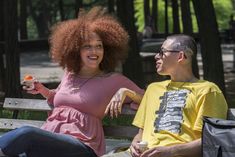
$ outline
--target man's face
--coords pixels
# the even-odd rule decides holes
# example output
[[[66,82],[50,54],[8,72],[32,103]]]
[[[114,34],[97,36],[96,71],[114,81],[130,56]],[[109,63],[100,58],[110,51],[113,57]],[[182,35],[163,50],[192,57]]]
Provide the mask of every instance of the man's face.
[[[177,60],[178,62],[179,51],[172,49],[173,40],[168,39],[162,44],[161,51],[161,52],[156,54],[155,56],[156,64],[156,69],[158,73],[158,74],[163,75],[170,75],[175,72],[175,67],[176,67],[178,63]]]

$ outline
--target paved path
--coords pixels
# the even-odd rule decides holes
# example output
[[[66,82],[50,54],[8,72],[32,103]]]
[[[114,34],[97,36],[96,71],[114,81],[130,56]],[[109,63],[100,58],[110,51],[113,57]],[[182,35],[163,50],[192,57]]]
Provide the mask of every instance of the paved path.
[[[30,74],[34,76],[41,82],[59,82],[63,74],[63,72],[62,68],[58,66],[58,64],[51,62],[50,58],[49,57],[48,52],[44,51],[40,51],[40,52],[21,53],[20,58],[20,65],[21,81],[26,74]]]
[[[39,81],[44,82],[58,82],[62,76],[63,72],[62,68],[58,66],[58,64],[52,62],[50,59],[47,51],[39,51],[41,52],[21,53],[20,58],[20,64],[21,80],[25,74],[30,74],[36,77]],[[223,53],[222,59],[223,58],[225,74],[226,73],[233,71],[233,66],[234,58],[232,50],[231,52],[229,52]],[[199,53],[198,57],[199,65],[200,67],[202,64],[201,59],[201,55]],[[148,54],[144,54],[146,55],[151,54],[149,55],[154,55],[149,53]],[[202,70],[200,73],[202,74]]]

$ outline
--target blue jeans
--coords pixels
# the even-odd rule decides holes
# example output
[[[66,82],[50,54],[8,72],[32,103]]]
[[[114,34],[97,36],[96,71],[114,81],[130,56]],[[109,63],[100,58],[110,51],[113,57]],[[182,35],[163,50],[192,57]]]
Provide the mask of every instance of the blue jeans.
[[[21,154],[23,154],[27,157],[97,157],[97,156],[91,148],[87,146],[77,139],[72,137],[68,135],[59,134],[50,132],[37,128],[28,126],[24,126],[24,127],[19,128],[6,133],[1,137],[0,138],[0,147],[5,155],[12,156],[25,156]]]

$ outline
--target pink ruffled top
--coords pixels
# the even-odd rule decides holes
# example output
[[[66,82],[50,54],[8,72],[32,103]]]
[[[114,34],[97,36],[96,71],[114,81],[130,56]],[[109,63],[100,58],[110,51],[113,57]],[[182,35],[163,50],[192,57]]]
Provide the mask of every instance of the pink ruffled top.
[[[93,149],[95,153],[99,156],[103,155],[105,152],[105,142],[103,130],[102,125],[102,118],[104,117],[104,113],[105,109],[112,97],[116,92],[119,89],[123,87],[128,88],[137,92],[143,94],[144,91],[134,84],[134,83],[124,76],[118,73],[110,73],[103,76],[97,76],[89,79],[80,77],[76,75],[66,72],[60,84],[53,95],[48,99],[48,103],[54,105],[54,108],[44,125],[43,124],[42,129],[57,133],[67,134],[72,136],[78,139],[88,146]],[[131,99],[126,99],[125,102],[128,103],[128,100],[131,104]]]

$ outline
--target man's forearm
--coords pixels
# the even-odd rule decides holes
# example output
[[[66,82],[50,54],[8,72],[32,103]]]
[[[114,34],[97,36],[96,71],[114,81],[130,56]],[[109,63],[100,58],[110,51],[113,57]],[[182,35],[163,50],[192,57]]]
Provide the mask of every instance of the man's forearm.
[[[199,139],[188,143],[175,145],[174,146],[170,146],[171,148],[172,154],[174,154],[174,156],[190,157],[201,157],[201,139]]]

